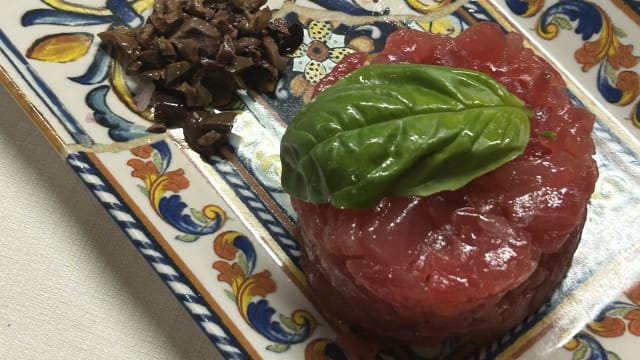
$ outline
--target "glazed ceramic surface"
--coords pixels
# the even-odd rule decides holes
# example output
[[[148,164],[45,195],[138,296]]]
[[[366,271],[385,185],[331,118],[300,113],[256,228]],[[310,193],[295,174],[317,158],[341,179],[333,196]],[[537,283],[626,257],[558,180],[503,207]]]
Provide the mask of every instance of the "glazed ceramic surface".
[[[147,134],[148,115],[136,107],[135,85],[126,79],[121,66],[101,44],[96,34],[117,25],[141,27],[154,2],[150,0],[117,0],[73,2],[62,0],[23,0],[0,12],[0,61],[2,79],[43,132],[192,315],[222,355],[229,359],[346,359],[336,342],[338,328],[316,310],[299,265],[300,249],[295,237],[295,216],[280,186],[279,139],[293,115],[310,97],[310,90],[345,54],[355,51],[380,51],[389,33],[403,26],[456,36],[465,28],[480,21],[497,22],[507,30],[521,32],[534,50],[549,59],[563,74],[576,101],[594,112],[598,118],[594,129],[600,177],[590,205],[588,221],[571,270],[548,304],[498,341],[476,351],[470,358],[636,359],[640,343],[640,184],[640,2],[635,0],[581,1],[508,0],[504,1],[406,0],[318,0],[296,3],[269,1],[269,6],[304,28],[304,44],[290,57],[288,70],[275,92],[261,96],[241,91],[233,108],[239,111],[230,144],[219,156],[204,159],[187,148],[180,129],[159,135]],[[430,349],[400,349],[379,356],[386,359],[436,359],[460,353],[453,343]]]

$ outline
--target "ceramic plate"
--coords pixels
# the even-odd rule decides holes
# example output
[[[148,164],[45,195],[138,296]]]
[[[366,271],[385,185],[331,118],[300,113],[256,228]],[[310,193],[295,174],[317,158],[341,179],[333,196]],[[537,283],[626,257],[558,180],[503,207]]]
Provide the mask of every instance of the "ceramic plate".
[[[342,359],[346,357],[335,342],[336,331],[313,306],[299,265],[300,249],[294,235],[294,215],[279,185],[279,139],[292,115],[309,97],[312,86],[348,51],[380,51],[388,34],[401,26],[457,36],[467,26],[482,21],[497,22],[507,30],[521,32],[534,50],[551,61],[565,77],[576,101],[591,109],[598,117],[594,130],[600,174],[582,241],[568,276],[547,305],[501,339],[475,352],[470,358],[636,359],[640,341],[640,222],[640,120],[639,111],[640,0],[577,1],[511,0],[502,1],[408,0],[316,0],[294,4],[269,1],[270,8],[283,8],[280,14],[304,27],[304,44],[290,58],[288,71],[274,93],[258,96],[240,92],[237,107],[243,109],[234,128],[231,144],[220,156],[203,159],[186,147],[180,129],[156,136],[144,131],[150,124],[135,105],[134,86],[123,77],[121,68],[101,46],[96,34],[115,25],[140,26],[153,5],[151,0],[68,1],[64,0],[22,0],[0,11],[0,63],[3,81],[46,136],[93,193],[194,318],[225,359]],[[459,350],[443,346],[380,356],[384,358],[436,359]],[[433,13],[441,14],[455,8],[455,12],[434,20]]]

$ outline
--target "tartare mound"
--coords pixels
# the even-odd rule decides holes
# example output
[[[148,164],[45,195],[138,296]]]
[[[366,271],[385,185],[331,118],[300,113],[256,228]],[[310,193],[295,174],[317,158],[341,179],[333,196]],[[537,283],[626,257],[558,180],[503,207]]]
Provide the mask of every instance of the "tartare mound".
[[[426,197],[387,197],[370,209],[339,209],[326,204],[311,204],[292,197],[293,207],[297,213],[303,251],[303,269],[324,310],[347,323],[359,332],[387,344],[435,344],[454,337],[462,341],[483,342],[504,333],[544,304],[566,273],[580,238],[588,201],[593,191],[598,174],[593,156],[595,149],[591,134],[595,116],[570,102],[563,79],[551,65],[524,46],[521,36],[514,33],[504,34],[498,26],[490,23],[480,23],[469,28],[456,38],[404,29],[391,34],[383,51],[373,56],[359,53],[349,55],[317,85],[316,94],[365,63],[418,63],[472,69],[489,75],[522,100],[533,113],[529,142],[523,154],[495,170],[477,178],[459,190],[443,192]]]

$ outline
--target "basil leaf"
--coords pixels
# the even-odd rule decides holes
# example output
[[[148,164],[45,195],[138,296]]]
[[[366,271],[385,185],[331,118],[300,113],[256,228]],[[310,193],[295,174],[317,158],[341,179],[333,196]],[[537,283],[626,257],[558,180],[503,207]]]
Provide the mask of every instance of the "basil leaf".
[[[416,64],[378,65],[362,67],[324,91],[298,113],[285,132],[281,143],[282,187],[291,195],[312,203],[329,203],[338,208],[358,208],[374,206],[383,196],[427,196],[441,191],[458,189],[477,177],[494,169],[520,155],[524,150],[529,138],[529,111],[520,100],[487,75],[471,70]]]

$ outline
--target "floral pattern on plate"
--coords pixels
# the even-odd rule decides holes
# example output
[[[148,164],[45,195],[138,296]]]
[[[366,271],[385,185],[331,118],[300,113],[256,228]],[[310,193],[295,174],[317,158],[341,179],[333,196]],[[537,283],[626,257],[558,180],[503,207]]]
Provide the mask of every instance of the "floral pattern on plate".
[[[189,182],[182,169],[169,170],[171,163],[171,153],[166,143],[160,142],[152,145],[146,145],[132,149],[131,153],[137,157],[131,159],[126,163],[133,169],[131,175],[142,180],[144,184],[139,186],[140,191],[147,196],[155,212],[169,224],[184,234],[178,235],[174,239],[187,242],[197,241],[201,236],[212,234],[220,230],[226,219],[226,214],[221,207],[210,204],[204,205],[201,210],[192,207],[185,213],[188,205],[184,203],[179,195],[180,191],[189,188]],[[171,191],[173,195],[166,196]]]
[[[123,53],[110,56],[108,50],[100,47],[92,54],[88,55],[91,44],[99,40],[96,34],[85,32],[59,32],[35,39],[25,55],[34,60],[63,63],[76,61],[85,56],[92,56],[92,62],[83,74],[72,76],[68,79],[81,85],[94,86],[102,83],[108,79],[117,95],[130,109],[148,119],[151,117],[149,113],[138,108],[124,77],[124,70],[117,59],[122,59]],[[153,4],[153,0],[141,0],[131,1],[119,0],[107,1],[104,6],[96,7],[54,0],[43,0],[49,8],[39,8],[28,11],[21,16],[21,26],[29,27],[33,26],[80,27],[101,24],[108,25],[107,30],[117,26],[138,27],[144,23],[143,12],[149,10]],[[109,86],[99,85],[87,94],[87,102],[92,110],[95,121],[107,129],[110,137],[115,141],[125,141],[145,136],[145,127],[134,123],[113,111],[105,98],[110,90]]]
[[[605,338],[619,338],[626,335],[636,337],[640,336],[640,282],[635,282],[632,287],[624,292],[626,298],[608,303],[600,312],[594,320],[588,324],[585,329],[575,334],[571,340],[563,346],[565,349],[573,353],[572,360],[595,359],[609,359],[613,360],[622,358],[615,351],[607,348],[600,339]],[[636,339],[629,339],[629,342],[634,341],[639,341]]]
[[[392,1],[368,0],[308,0],[311,2],[328,10],[336,10],[346,14],[357,16],[386,15],[392,13],[396,13],[398,9],[407,9],[419,14],[428,14],[446,7],[461,1],[459,0],[401,0],[396,2]],[[405,6],[397,6],[401,4]]]
[[[127,81],[121,66],[99,44],[96,34],[117,25],[140,26],[152,0],[121,0],[93,1],[83,5],[61,0],[24,1],[21,14],[1,15],[0,65],[7,75],[43,115],[32,112],[34,119],[52,127],[70,164],[188,310],[226,359],[270,358],[342,359],[346,356],[334,342],[341,329],[315,309],[299,266],[300,249],[295,239],[295,220],[286,197],[279,188],[278,140],[290,117],[309,99],[311,86],[349,51],[380,51],[389,33],[402,26],[457,36],[464,28],[478,21],[497,21],[510,31],[509,21],[487,1],[469,2],[450,16],[430,22],[420,19],[347,25],[337,21],[290,14],[287,18],[305,25],[305,44],[290,58],[289,71],[272,95],[238,94],[242,113],[231,144],[219,157],[203,159],[184,147],[180,132],[172,132],[158,140],[145,132],[150,116],[137,106],[134,86]],[[601,180],[593,199],[588,229],[571,274],[547,306],[499,340],[474,353],[471,358],[480,359],[517,355],[562,358],[597,356],[584,339],[591,335],[607,352],[624,357],[619,345],[608,345],[601,335],[618,333],[628,346],[636,344],[637,293],[611,302],[611,298],[640,270],[624,262],[638,254],[633,235],[638,229],[622,225],[639,223],[638,212],[628,205],[640,203],[640,193],[634,185],[640,177],[633,165],[639,162],[638,150],[618,135],[617,120],[605,118],[596,124]],[[586,48],[582,63],[572,60],[577,65],[587,66],[590,74],[603,67],[603,88],[608,86],[614,103],[638,104],[632,81],[622,81],[637,57],[631,38],[637,35],[600,4],[569,0],[552,4],[541,1],[506,1],[526,6],[527,19],[546,19],[540,33],[559,35],[545,44],[565,43],[567,37],[590,34],[582,43]],[[382,14],[397,8],[425,14],[457,2],[409,0],[381,1],[382,7],[368,1],[316,0],[315,5],[356,15]],[[437,359],[459,350],[454,342],[433,349],[392,349],[379,356],[387,358]],[[584,328],[568,343],[556,331],[570,331],[550,324],[559,319]],[[607,275],[618,279],[606,294],[596,291],[608,284]],[[577,297],[585,302],[579,307],[570,307]],[[600,242],[598,236],[611,237],[615,242]],[[590,25],[578,18],[589,12]],[[549,350],[566,343],[561,352]],[[575,101],[584,99],[585,93],[578,93]],[[628,330],[620,334],[620,321]],[[517,14],[511,21],[525,18]],[[589,91],[600,94],[598,87]]]
[[[590,74],[591,83],[586,86],[593,86],[607,104],[623,108],[626,113],[619,112],[635,127],[640,127],[640,78],[638,67],[640,61],[639,36],[637,31],[637,25],[611,15],[612,9],[606,7],[606,4],[582,0],[547,1],[543,0],[526,1],[518,0],[505,0],[509,10],[520,17],[535,19],[535,33],[542,39],[549,41],[557,39],[561,31],[573,32],[582,45],[574,47],[573,58],[579,67],[579,71]],[[640,4],[633,1],[620,1],[637,15]],[[560,50],[556,50],[556,56],[563,56]]]
[[[277,315],[279,321],[273,320],[276,310],[271,307],[266,297],[277,290],[277,285],[273,280],[269,271],[265,270],[255,273],[256,259],[256,252],[250,239],[241,233],[233,231],[229,231],[218,234],[214,241],[214,252],[223,259],[215,262],[212,267],[219,272],[218,280],[227,283],[232,290],[225,290],[225,294],[235,302],[244,320],[256,331],[274,343],[265,348],[270,351],[280,353],[287,351],[291,345],[306,341],[314,332],[317,321],[312,314],[304,310],[296,310],[289,316],[282,314]],[[263,299],[254,301],[257,296]]]

